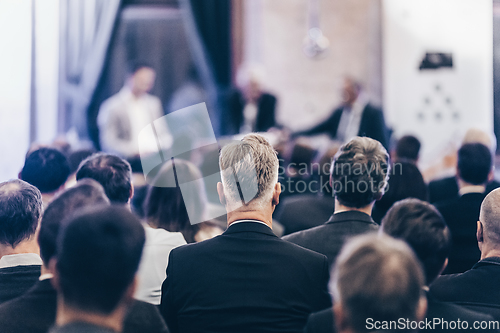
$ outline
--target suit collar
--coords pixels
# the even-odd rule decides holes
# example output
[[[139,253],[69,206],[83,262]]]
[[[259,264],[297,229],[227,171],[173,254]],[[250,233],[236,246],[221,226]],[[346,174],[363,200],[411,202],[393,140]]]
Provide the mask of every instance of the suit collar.
[[[489,265],[499,265],[500,267],[500,257],[488,257],[476,263],[472,268],[473,269],[475,269],[482,266]]]
[[[338,213],[334,213],[326,223],[327,224],[337,223],[351,221],[353,220],[370,224],[376,224],[372,218],[368,214],[358,211],[345,211]]]
[[[228,228],[223,234],[224,235],[245,232],[255,232],[269,235],[277,237],[273,232],[271,228],[266,225],[262,223],[256,222],[251,221],[253,220],[240,220],[245,222],[232,223]]]

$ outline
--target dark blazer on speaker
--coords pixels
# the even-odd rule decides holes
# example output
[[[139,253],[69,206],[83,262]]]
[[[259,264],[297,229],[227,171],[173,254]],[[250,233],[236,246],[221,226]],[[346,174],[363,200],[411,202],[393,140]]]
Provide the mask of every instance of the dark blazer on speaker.
[[[162,297],[160,309],[171,332],[201,332],[208,333],[301,332],[310,313],[332,305],[327,289],[329,274],[326,257],[282,240],[273,234],[272,230],[263,223],[246,221],[231,224],[223,234],[209,240],[179,247],[171,251],[167,271],[167,277],[162,286]]]
[[[485,195],[484,193],[467,193],[461,196],[458,196],[453,199],[435,204],[436,208],[440,211],[450,229],[452,238],[452,249],[449,258],[448,266],[445,271],[446,274],[461,273],[471,268],[480,258],[480,253],[477,242],[476,236],[477,222],[479,218],[480,207]]]
[[[227,104],[225,112],[221,118],[221,135],[232,135],[240,133],[240,129],[244,121],[244,115],[243,113],[246,103],[242,93],[238,90],[231,91],[227,100]],[[267,93],[262,93],[257,102],[257,119],[256,117],[254,132],[265,132],[270,128],[276,126],[275,112],[277,100],[274,95]]]
[[[359,127],[358,136],[362,136],[369,137],[378,141],[387,149],[388,147],[388,131],[385,122],[383,112],[379,109],[367,103],[363,111]],[[334,140],[336,137],[338,128],[344,107],[343,106],[334,110],[330,117],[316,126],[308,130],[296,133],[295,136],[302,135],[327,134]]]
[[[0,331],[3,333],[46,333],[55,322],[57,303],[57,295],[56,290],[52,287],[50,279],[46,279],[38,282],[29,290],[21,296],[0,305]],[[134,301],[124,321],[124,333],[168,333],[168,330],[155,305],[139,301]]]
[[[431,284],[430,289],[433,296],[437,299],[444,302],[451,302],[468,308],[472,310],[492,315],[495,320],[500,320],[500,257],[490,257],[479,261],[469,270],[460,274],[443,275],[439,277]]]
[[[285,236],[283,239],[290,242],[322,254],[326,255],[330,266],[333,264],[346,238],[367,232],[378,230],[378,226],[369,215],[358,211],[347,211],[333,214],[327,222],[322,225]]]

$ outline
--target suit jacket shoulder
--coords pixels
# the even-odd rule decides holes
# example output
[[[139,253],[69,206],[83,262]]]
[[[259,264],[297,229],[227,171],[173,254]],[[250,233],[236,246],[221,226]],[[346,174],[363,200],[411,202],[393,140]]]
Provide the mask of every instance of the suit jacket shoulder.
[[[378,225],[374,222],[370,216],[364,213],[352,211],[333,214],[329,221],[322,225],[285,236],[283,239],[327,256],[330,266],[332,265],[343,244],[347,238],[355,235],[378,230]]]

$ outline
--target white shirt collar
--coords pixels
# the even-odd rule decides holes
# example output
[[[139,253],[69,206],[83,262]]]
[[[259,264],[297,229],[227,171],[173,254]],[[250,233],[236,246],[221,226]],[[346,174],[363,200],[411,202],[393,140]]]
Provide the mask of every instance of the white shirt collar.
[[[459,191],[460,196],[465,194],[472,193],[484,193],[486,188],[482,185],[469,185],[471,186],[466,186],[461,188]]]
[[[19,254],[5,255],[0,258],[0,268],[5,268],[9,267],[35,265],[42,265],[42,260],[38,254],[30,253],[22,253],[24,254]]]
[[[233,222],[228,226],[230,227],[235,224],[245,222],[253,222],[260,223],[266,226],[271,229],[265,222],[257,220],[250,219],[247,219],[243,220],[238,220]]]

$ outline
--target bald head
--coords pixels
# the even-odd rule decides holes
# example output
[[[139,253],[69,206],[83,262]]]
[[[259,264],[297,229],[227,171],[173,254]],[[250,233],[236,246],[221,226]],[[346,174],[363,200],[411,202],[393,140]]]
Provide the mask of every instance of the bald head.
[[[487,195],[483,201],[481,206],[480,215],[479,219],[482,224],[483,228],[483,242],[488,243],[492,246],[500,248],[500,188],[494,190]],[[481,242],[479,235],[478,236],[478,241]]]

